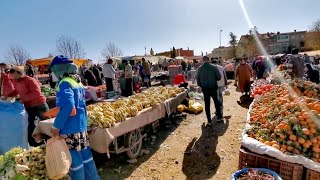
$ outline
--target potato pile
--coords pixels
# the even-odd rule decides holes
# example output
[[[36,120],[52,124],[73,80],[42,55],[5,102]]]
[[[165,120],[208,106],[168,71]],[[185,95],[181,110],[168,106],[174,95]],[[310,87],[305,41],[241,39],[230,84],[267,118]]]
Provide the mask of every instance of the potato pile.
[[[157,104],[165,102],[166,100],[177,96],[177,94],[184,92],[185,90],[184,88],[172,87],[164,87],[153,87],[146,90],[140,93],[130,96],[131,97],[121,99],[114,102],[106,102],[98,103],[87,106],[88,120],[88,127],[93,126],[101,128],[108,128],[114,126],[116,123],[121,122],[126,120],[126,118],[133,117],[137,115],[141,110],[157,105]]]

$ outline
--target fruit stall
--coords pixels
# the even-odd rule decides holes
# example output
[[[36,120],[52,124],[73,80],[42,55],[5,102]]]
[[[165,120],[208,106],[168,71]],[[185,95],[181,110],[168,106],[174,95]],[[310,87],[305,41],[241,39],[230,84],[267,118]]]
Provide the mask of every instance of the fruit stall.
[[[319,96],[320,98],[320,86],[307,81],[297,80],[287,80],[278,85],[270,84],[263,80],[255,83],[251,91],[254,98],[253,102],[250,106],[248,111],[246,128],[243,134],[239,158],[239,170],[245,167],[256,168],[267,168],[276,172],[284,179],[319,179],[320,175],[320,105]]]
[[[127,98],[123,98],[112,102],[100,102],[93,104],[87,106],[88,118],[88,127],[91,132],[89,135],[90,145],[93,150],[99,153],[110,153],[114,153],[118,154],[123,152],[127,152],[128,158],[135,159],[140,153],[142,145],[142,140],[146,135],[144,132],[144,127],[151,124],[158,123],[158,120],[166,117],[171,114],[186,97],[186,92],[184,88],[172,87],[152,87],[140,93],[138,93]],[[34,135],[43,134],[51,136],[50,130],[52,126],[54,119],[48,119],[50,120],[40,121],[34,132]]]

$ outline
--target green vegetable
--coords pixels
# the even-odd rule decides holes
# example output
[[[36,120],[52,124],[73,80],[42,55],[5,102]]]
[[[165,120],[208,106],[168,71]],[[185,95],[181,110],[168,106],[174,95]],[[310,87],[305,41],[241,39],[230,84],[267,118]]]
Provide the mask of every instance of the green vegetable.
[[[13,180],[26,180],[28,179],[24,176],[20,174],[17,174],[14,178]]]
[[[5,174],[5,173],[8,169],[8,168],[12,167],[15,163],[15,157],[18,153],[19,154],[23,152],[23,149],[19,147],[15,147],[13,148],[4,154],[3,159],[0,164],[0,176],[6,175]]]

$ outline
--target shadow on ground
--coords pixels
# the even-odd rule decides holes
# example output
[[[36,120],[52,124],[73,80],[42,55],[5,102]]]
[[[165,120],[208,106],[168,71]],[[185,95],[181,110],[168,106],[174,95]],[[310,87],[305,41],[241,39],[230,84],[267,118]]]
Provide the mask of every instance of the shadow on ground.
[[[147,149],[150,150],[150,153],[137,158],[139,160],[134,164],[130,164],[127,162],[128,158],[126,153],[118,154],[119,155],[113,154],[109,154],[112,156],[108,159],[106,154],[101,154],[93,152],[95,161],[98,169],[101,180],[108,179],[117,180],[121,180],[130,177],[133,172],[140,167],[140,165],[147,161],[151,157],[156,153],[158,149],[160,149],[161,145],[172,132],[174,132],[179,125],[179,120],[174,121],[170,121],[173,123],[170,125],[164,124],[165,121],[160,121],[160,125],[157,133],[155,134],[157,138],[153,145],[148,141],[143,143],[143,149]]]
[[[253,100],[250,96],[246,95],[242,95],[240,98],[240,101],[237,101],[238,105],[239,105],[244,108],[249,109],[249,107]]]
[[[221,161],[219,156],[216,152],[216,148],[218,143],[218,137],[224,135],[228,128],[229,124],[229,120],[232,116],[227,116],[224,123],[217,123],[215,120],[211,127],[207,126],[203,123],[201,127],[202,129],[202,134],[199,139],[195,138],[190,142],[185,151],[184,155],[182,171],[187,176],[186,180],[210,179],[216,174],[217,170],[220,165]]]

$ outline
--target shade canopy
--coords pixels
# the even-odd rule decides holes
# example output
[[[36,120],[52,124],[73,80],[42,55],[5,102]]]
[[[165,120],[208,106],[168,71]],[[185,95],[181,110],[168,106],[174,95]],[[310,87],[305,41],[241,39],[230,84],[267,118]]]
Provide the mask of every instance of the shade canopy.
[[[28,61],[35,67],[37,67],[45,65],[47,66],[50,65],[50,64],[54,57],[49,57],[49,58],[33,59]],[[82,66],[84,64],[88,62],[88,60],[86,59],[73,59],[72,61],[78,66]]]

